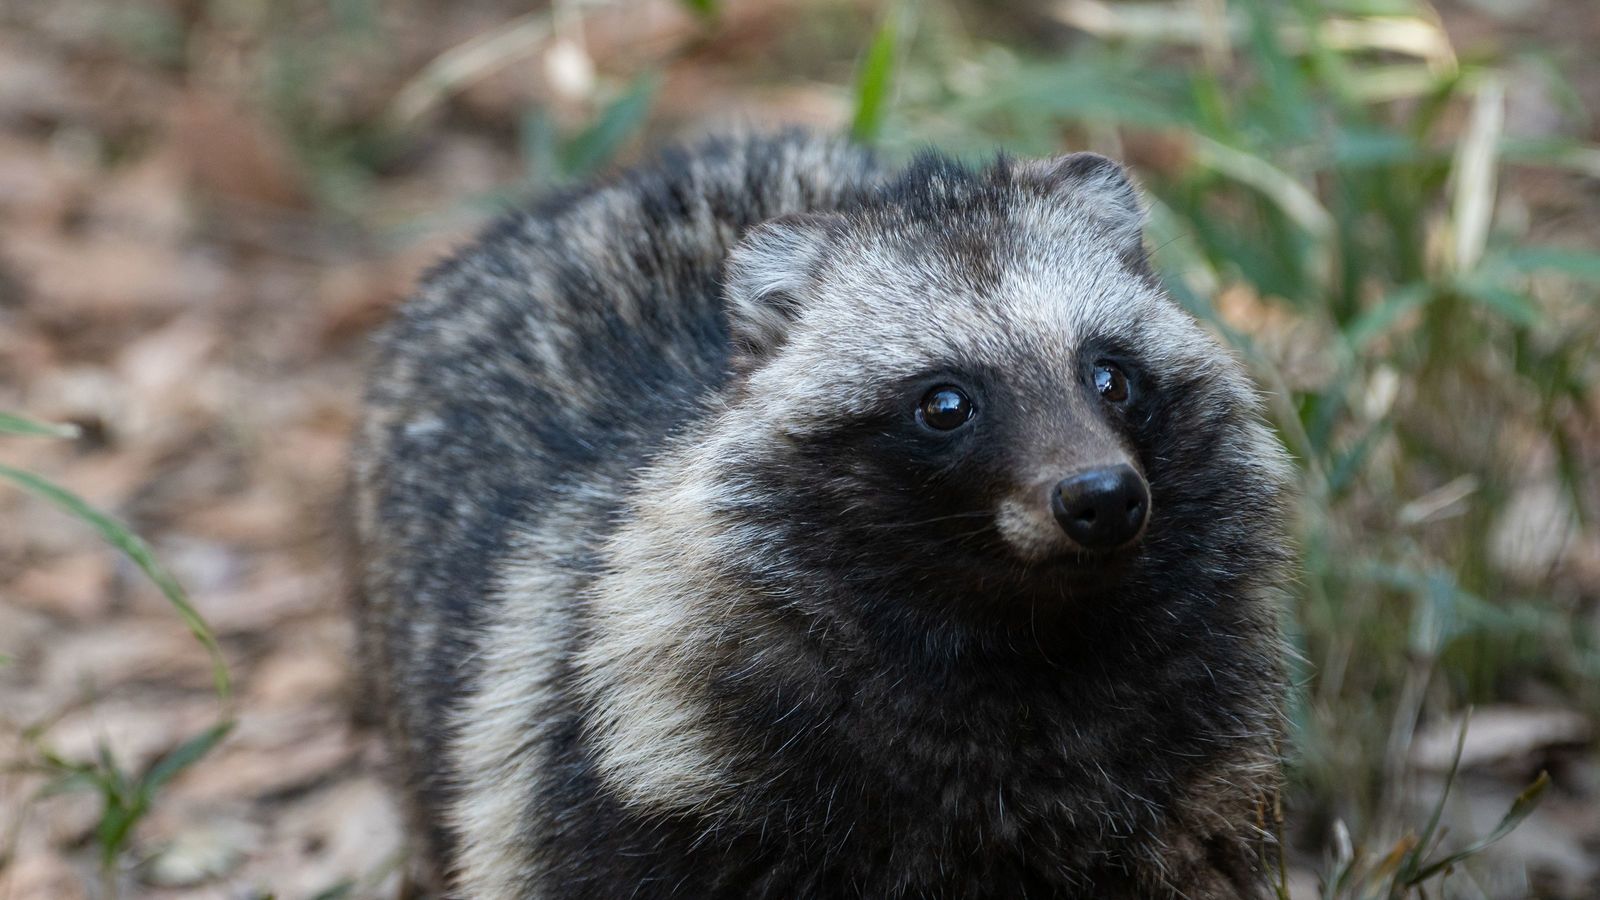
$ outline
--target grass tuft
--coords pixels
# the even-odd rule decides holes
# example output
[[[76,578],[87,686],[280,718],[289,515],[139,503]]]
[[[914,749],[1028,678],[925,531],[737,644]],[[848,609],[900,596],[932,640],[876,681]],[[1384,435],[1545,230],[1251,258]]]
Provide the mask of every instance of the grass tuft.
[[[221,742],[234,727],[231,679],[219,644],[177,580],[158,560],[145,542],[120,522],[100,511],[69,490],[30,472],[0,464],[0,479],[6,479],[44,499],[93,528],[105,542],[124,553],[160,591],[211,658],[214,690],[221,706],[218,722],[155,760],[144,772],[132,773],[119,763],[112,747],[101,741],[92,760],[70,760],[52,749],[47,739],[48,723],[28,729],[24,735],[34,750],[36,761],[24,767],[49,778],[34,800],[57,794],[83,791],[97,794],[102,805],[95,835],[102,876],[102,893],[107,897],[118,896],[118,866],[129,848],[134,829],[152,808],[158,793],[174,777],[200,760]],[[43,423],[15,414],[0,412],[0,433],[34,436],[71,437],[77,433],[74,427]]]

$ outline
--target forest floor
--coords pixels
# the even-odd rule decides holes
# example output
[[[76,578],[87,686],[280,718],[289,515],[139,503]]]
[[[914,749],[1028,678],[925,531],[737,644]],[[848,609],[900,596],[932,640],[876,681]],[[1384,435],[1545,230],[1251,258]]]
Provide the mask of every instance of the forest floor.
[[[394,799],[380,780],[381,746],[351,717],[351,626],[344,613],[335,551],[339,500],[369,335],[421,272],[474,232],[529,173],[517,129],[523,109],[543,103],[559,124],[581,120],[597,59],[601,78],[623,85],[649,60],[663,68],[647,135],[732,116],[842,127],[850,113],[846,84],[864,36],[816,23],[806,40],[837,42],[828,53],[807,54],[781,24],[789,3],[761,2],[731,13],[714,43],[679,3],[640,2],[628,16],[591,17],[578,55],[564,36],[444,97],[426,94],[406,149],[365,168],[354,163],[373,136],[347,124],[398,115],[394,99],[428,61],[525,10],[514,2],[400,3],[379,44],[355,38],[348,58],[302,60],[295,49],[307,30],[335,28],[318,17],[286,27],[286,46],[275,45],[270,13],[214,14],[248,4],[154,3],[145,8],[105,2],[0,0],[0,409],[79,426],[77,440],[4,439],[0,461],[43,474],[131,524],[180,580],[220,641],[235,681],[237,728],[218,748],[174,779],[135,828],[129,865],[115,876],[122,894],[166,898],[392,896],[402,836]],[[0,758],[36,761],[42,747],[68,759],[91,759],[103,744],[123,769],[138,772],[216,719],[208,660],[159,591],[80,522],[23,493],[0,485]],[[45,777],[13,768],[0,772],[0,883],[0,899],[105,897],[95,852],[100,796],[77,791],[34,799]],[[1581,884],[1600,864],[1600,822],[1572,820],[1556,839]],[[774,54],[803,71],[803,78],[749,82],[742,74],[754,58]],[[1451,21],[1467,42],[1495,35],[1493,21],[1463,5]],[[1581,739],[1590,721],[1544,721],[1556,742]],[[1592,109],[1600,109],[1600,67],[1574,79]],[[1554,41],[1580,41],[1549,15],[1527,26]],[[1594,19],[1587,0],[1572,0],[1567,11]],[[309,137],[292,126],[322,122]]]

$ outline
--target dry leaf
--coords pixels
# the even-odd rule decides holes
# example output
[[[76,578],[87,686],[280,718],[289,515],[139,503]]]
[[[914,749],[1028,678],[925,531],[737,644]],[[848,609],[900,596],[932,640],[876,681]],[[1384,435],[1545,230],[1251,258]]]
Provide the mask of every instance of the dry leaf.
[[[180,151],[194,185],[208,195],[248,205],[302,208],[308,203],[301,177],[279,135],[264,125],[258,115],[227,99],[193,91],[184,97],[174,116],[172,127],[173,143]]]
[[[7,586],[6,592],[22,605],[77,621],[89,621],[103,616],[111,609],[112,556],[102,548],[94,548],[43,561],[24,568],[18,577]]]

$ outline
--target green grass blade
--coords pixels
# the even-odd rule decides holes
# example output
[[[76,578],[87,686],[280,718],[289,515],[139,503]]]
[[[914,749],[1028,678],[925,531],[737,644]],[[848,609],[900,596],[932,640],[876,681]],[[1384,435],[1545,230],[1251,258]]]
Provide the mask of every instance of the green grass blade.
[[[103,869],[108,870],[113,868],[117,858],[127,841],[135,824],[142,816],[145,810],[115,805],[108,805],[101,818],[96,829],[96,840],[99,845],[101,853],[100,863]]]
[[[229,734],[234,726],[233,721],[222,721],[185,742],[156,761],[140,780],[139,791],[146,802],[173,777],[193,764],[208,753]]]
[[[563,173],[559,171],[560,163],[559,134],[551,117],[545,108],[534,108],[521,117],[518,126],[518,150],[523,168],[523,176],[528,185],[545,186],[559,180]]]
[[[720,10],[719,0],[681,0],[682,4],[694,14],[708,20],[716,18]]]
[[[1524,273],[1553,272],[1579,281],[1600,282],[1600,254],[1578,250],[1541,246],[1524,246],[1507,252],[1503,258],[1509,265]]]
[[[1028,117],[1053,117],[1074,121],[1102,120],[1132,126],[1156,128],[1196,128],[1203,118],[1185,107],[1184,100],[1197,89],[1192,82],[1179,78],[1165,78],[1131,63],[1075,58],[1023,65],[1007,84],[997,85],[990,93],[967,99],[953,109],[962,114],[986,110],[991,114],[1001,108],[1025,112]],[[1044,150],[1059,149],[1060,133],[1049,130],[1044,136],[1050,141]]]
[[[1515,798],[1510,808],[1495,829],[1488,835],[1466,848],[1427,865],[1418,872],[1411,884],[1417,884],[1482,851],[1507,835],[1534,811],[1550,783],[1549,775],[1542,771],[1537,778]]]
[[[1345,330],[1345,336],[1351,347],[1358,351],[1362,350],[1372,341],[1386,333],[1392,326],[1407,314],[1425,305],[1431,297],[1432,287],[1425,283],[1413,283],[1397,289],[1379,303],[1355,318]]]
[[[1310,239],[1314,254],[1320,258],[1319,271],[1328,271],[1332,264],[1325,258],[1333,253],[1334,219],[1313,191],[1290,174],[1261,157],[1205,137],[1198,137],[1195,144],[1197,161],[1220,174],[1254,189],[1269,200],[1290,220],[1302,229]]]
[[[1290,18],[1281,15],[1286,7],[1270,0],[1248,0],[1238,5],[1243,8],[1248,23],[1246,42],[1252,48],[1251,58],[1261,85],[1260,107],[1263,114],[1258,121],[1274,139],[1299,139],[1313,133],[1313,121],[1309,111],[1317,107],[1309,92],[1306,78],[1283,44],[1282,27]]]
[[[1520,326],[1530,328],[1538,324],[1541,317],[1538,309],[1527,295],[1493,283],[1483,277],[1461,278],[1456,286],[1461,295],[1481,306]]]
[[[69,439],[78,436],[78,430],[75,426],[42,422],[15,414],[0,411],[0,434],[65,438]]]
[[[231,701],[231,682],[220,648],[206,623],[192,605],[180,584],[155,558],[148,545],[119,522],[101,512],[73,493],[41,477],[0,463],[0,477],[8,479],[59,507],[94,528],[105,541],[121,551],[161,590],[185,624],[211,657],[215,690],[224,704]]]
[[[1406,853],[1396,871],[1394,884],[1410,886],[1422,879],[1418,874],[1421,864],[1422,855],[1427,852],[1438,831],[1450,793],[1455,784],[1472,714],[1470,707],[1463,719],[1452,755],[1451,762],[1445,776],[1443,789],[1427,823],[1410,852]]]
[[[569,177],[581,177],[603,167],[614,158],[624,142],[644,125],[649,113],[657,86],[653,78],[647,75],[636,79],[621,96],[606,107],[592,124],[565,144],[561,156],[563,174]]]
[[[870,144],[875,141],[881,132],[887,114],[895,67],[899,52],[900,16],[899,6],[891,6],[869,46],[856,80],[855,92],[856,106],[850,129],[850,136],[857,141]]]
[[[96,765],[109,788],[120,801],[131,796],[131,785],[127,773],[118,763],[108,743],[103,738],[96,743]]]
[[[1563,139],[1528,139],[1502,138],[1500,151],[1503,158],[1512,162],[1565,169],[1593,178],[1600,179],[1600,147]]]
[[[106,788],[103,780],[95,772],[80,769],[64,773],[50,780],[33,795],[33,799],[37,800],[59,795],[87,791],[103,792]]]
[[[1428,161],[1442,155],[1420,146],[1405,134],[1367,127],[1355,127],[1335,133],[1326,158],[1316,160],[1322,169],[1346,173]]]

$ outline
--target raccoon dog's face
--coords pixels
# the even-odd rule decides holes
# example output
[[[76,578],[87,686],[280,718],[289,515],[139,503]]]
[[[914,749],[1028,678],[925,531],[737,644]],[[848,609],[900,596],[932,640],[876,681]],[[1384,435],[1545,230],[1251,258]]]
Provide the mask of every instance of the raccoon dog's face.
[[[752,229],[730,258],[727,292],[738,379],[723,434],[741,445],[729,482],[732,510],[784,549],[766,558],[767,568],[822,572],[871,591],[1055,598],[1144,585],[1159,572],[1213,582],[1223,572],[1246,577],[1275,551],[1284,472],[1278,444],[1257,421],[1255,396],[1237,363],[1159,289],[1143,257],[1139,200],[1120,167],[1101,156],[1077,154],[1049,161],[999,164],[978,173],[935,159],[921,160],[864,207],[846,213],[781,218]]]

